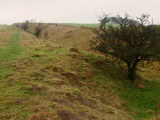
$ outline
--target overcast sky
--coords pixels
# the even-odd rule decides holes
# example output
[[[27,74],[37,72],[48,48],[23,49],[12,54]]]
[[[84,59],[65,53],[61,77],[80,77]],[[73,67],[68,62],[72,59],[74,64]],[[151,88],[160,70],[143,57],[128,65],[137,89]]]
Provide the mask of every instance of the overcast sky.
[[[17,22],[21,22],[27,19],[29,19],[27,20],[33,19],[40,22],[49,22],[53,23],[57,22],[62,23],[94,23],[98,22],[98,17],[102,15],[104,13],[109,14],[107,13],[111,13],[115,16],[118,12],[121,16],[122,15],[126,12],[133,16],[138,16],[142,14],[143,13],[149,13],[153,19],[155,24],[156,23],[160,24],[160,0],[0,0],[0,24],[11,24]]]

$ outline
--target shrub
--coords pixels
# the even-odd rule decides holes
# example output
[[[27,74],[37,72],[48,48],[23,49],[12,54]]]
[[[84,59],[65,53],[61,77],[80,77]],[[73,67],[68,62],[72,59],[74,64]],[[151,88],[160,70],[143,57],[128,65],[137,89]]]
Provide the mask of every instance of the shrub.
[[[153,60],[160,57],[160,29],[155,25],[151,24],[150,25],[148,21],[149,15],[144,14],[139,18],[136,19],[136,21],[131,19],[130,18],[128,14],[126,14],[124,18],[118,15],[117,16],[115,20],[117,22],[118,26],[116,28],[110,25],[107,26],[106,23],[107,23],[109,18],[111,18],[107,15],[100,19],[100,25],[99,29],[95,29],[94,32],[96,35],[95,40],[91,41],[91,45],[92,49],[97,50],[105,54],[106,55],[110,55],[117,58],[126,63],[126,64],[128,68],[128,79],[132,81],[134,81],[136,70],[137,64],[141,61],[148,61]]]

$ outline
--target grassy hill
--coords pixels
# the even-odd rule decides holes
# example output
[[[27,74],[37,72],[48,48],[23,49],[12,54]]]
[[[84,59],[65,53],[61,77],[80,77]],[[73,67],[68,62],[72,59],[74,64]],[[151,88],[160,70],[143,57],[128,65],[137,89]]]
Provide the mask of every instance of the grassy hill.
[[[92,28],[78,27],[58,25],[50,25],[44,30],[39,38],[37,38],[31,34],[11,27],[0,27],[0,53],[1,57],[0,59],[1,63],[0,68],[0,120],[9,120],[7,119],[16,120],[133,120],[138,120],[159,119],[158,115],[160,114],[160,75],[159,71],[160,63],[158,62],[148,64],[144,64],[145,68],[138,68],[145,72],[138,72],[139,77],[137,77],[135,84],[129,82],[126,78],[126,69],[119,66],[119,62],[117,62],[112,59],[106,59],[103,54],[90,50],[89,42],[93,37]],[[30,25],[29,30],[32,34],[35,25]],[[45,31],[48,31],[48,38],[45,37]]]

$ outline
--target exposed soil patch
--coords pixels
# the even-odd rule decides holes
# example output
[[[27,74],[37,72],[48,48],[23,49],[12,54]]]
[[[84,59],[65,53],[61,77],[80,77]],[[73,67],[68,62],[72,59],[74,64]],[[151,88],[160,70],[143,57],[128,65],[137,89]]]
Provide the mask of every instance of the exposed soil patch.
[[[74,52],[79,53],[79,50],[76,48],[72,48],[71,47],[70,52]]]
[[[98,60],[98,61],[92,63],[95,65],[100,67],[103,66],[105,67],[108,66],[106,61],[102,60]]]
[[[63,71],[61,67],[54,66],[52,69],[54,72],[58,72],[61,73]]]
[[[69,83],[74,84],[76,84],[78,81],[78,77],[76,73],[74,72],[63,72],[62,75],[64,75],[67,79],[69,82]]]
[[[78,98],[80,102],[84,105],[94,109],[96,109],[96,104],[95,106],[96,103],[95,102],[88,99],[84,99],[83,97],[80,97]]]
[[[75,54],[70,54],[67,56],[73,57],[71,58],[76,59],[78,56]]]
[[[89,118],[87,119],[92,120],[96,120],[98,119],[94,116],[91,115],[87,117]]]
[[[83,117],[86,117],[87,116],[86,112],[80,112],[79,115]]]
[[[77,118],[75,118],[77,117],[68,111],[64,110],[60,110],[58,111],[57,112],[58,116],[63,120],[80,120]]]
[[[73,33],[72,32],[72,31],[70,31],[65,34]]]
[[[72,37],[71,35],[68,35],[64,37],[67,38],[65,39]]]
[[[37,92],[41,92],[42,89],[38,87],[34,86],[27,88],[28,91]]]
[[[20,99],[15,102],[16,105],[21,104],[23,104],[29,100],[27,99]]]
[[[8,74],[7,77],[11,77],[15,74]]]

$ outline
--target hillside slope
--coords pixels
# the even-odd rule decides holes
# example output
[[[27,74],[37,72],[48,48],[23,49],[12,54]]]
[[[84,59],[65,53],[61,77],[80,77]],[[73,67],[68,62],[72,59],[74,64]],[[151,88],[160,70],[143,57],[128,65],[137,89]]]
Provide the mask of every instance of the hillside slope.
[[[137,82],[135,85],[126,80],[126,74],[125,69],[121,68],[117,63],[105,60],[105,57],[99,53],[89,50],[89,40],[91,40],[93,36],[92,30],[87,28],[63,26],[56,26],[52,25],[47,28],[49,32],[49,36],[47,40],[43,34],[43,32],[39,39],[29,33],[21,31],[19,35],[15,40],[19,40],[18,44],[15,45],[18,47],[6,46],[11,47],[16,51],[17,47],[20,53],[9,53],[11,54],[15,54],[14,57],[7,57],[1,64],[1,69],[5,67],[5,71],[1,71],[0,92],[0,119],[5,120],[9,119],[16,120],[90,120],[130,120],[134,119],[138,120],[149,119],[158,116],[160,109],[160,83],[156,80],[154,81],[142,80],[142,78],[136,78],[141,82]],[[20,30],[7,29],[7,32],[13,34],[11,38],[7,41],[3,41],[1,48],[12,39],[13,41],[13,36]]]

